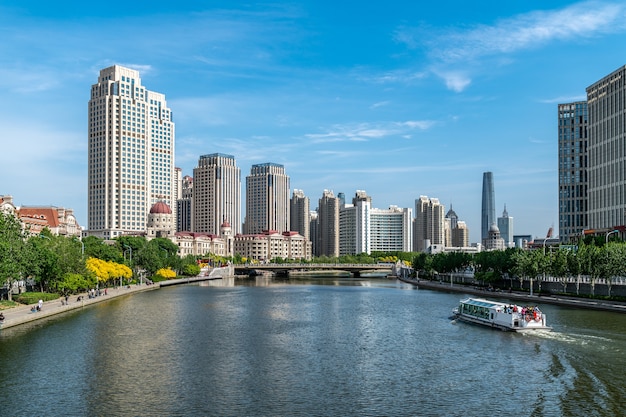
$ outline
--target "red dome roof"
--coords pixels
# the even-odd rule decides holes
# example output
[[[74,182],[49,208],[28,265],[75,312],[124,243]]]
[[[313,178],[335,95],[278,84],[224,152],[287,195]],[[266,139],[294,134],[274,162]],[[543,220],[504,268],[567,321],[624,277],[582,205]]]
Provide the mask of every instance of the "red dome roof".
[[[227,228],[231,227],[229,222],[226,220],[225,219],[221,226],[223,228]]]
[[[172,214],[172,212],[170,208],[165,202],[161,201],[160,201],[156,203],[155,203],[150,210],[150,214]]]

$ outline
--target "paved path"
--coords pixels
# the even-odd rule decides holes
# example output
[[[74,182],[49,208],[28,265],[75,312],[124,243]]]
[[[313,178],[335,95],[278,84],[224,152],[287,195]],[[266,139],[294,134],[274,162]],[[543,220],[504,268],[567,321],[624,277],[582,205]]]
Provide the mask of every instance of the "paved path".
[[[158,289],[160,285],[143,285],[131,285],[127,287],[107,288],[107,296],[101,291],[101,295],[90,299],[87,293],[83,293],[70,296],[67,305],[63,304],[64,298],[44,302],[41,311],[36,312],[32,312],[31,308],[37,304],[26,305],[0,310],[6,318],[0,325],[0,329],[11,327],[26,323],[72,310],[82,308],[94,304],[110,300],[122,296],[126,296],[134,293],[151,290]],[[80,295],[82,301],[76,301]]]

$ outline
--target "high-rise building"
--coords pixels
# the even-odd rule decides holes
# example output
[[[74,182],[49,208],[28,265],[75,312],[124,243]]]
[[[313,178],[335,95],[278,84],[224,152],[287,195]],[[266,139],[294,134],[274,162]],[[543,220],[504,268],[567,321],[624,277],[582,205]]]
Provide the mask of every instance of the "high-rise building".
[[[421,196],[415,202],[415,215],[413,236],[414,240],[413,244],[414,246],[413,250],[419,252],[424,252],[432,245],[444,245],[444,206],[440,204],[439,200],[435,198],[429,198],[426,196]]]
[[[481,222],[481,242],[489,238],[489,231],[492,224],[496,224],[495,205],[495,198],[493,178],[492,172],[483,172],[482,197]]]
[[[588,207],[587,203],[588,183],[588,106],[586,101],[558,104],[558,148],[559,170],[559,235],[562,242],[566,242],[580,235],[584,229],[588,229]],[[503,237],[504,233],[500,227]]]
[[[318,231],[319,229],[318,218],[318,214],[317,210],[312,210],[314,211],[310,211],[310,231],[311,253],[315,256],[319,256],[318,248],[319,244],[319,235]]]
[[[189,176],[184,176],[181,181],[180,191],[181,189],[180,197],[177,202],[177,219],[176,221],[177,225],[176,230],[179,232],[185,231],[190,233],[193,229],[193,178]]]
[[[396,251],[411,252],[413,240],[412,237],[412,208],[401,208],[393,205],[386,209],[382,209],[372,208],[370,213],[370,247],[372,252],[391,252]]]
[[[626,208],[626,140],[626,101],[626,65],[618,69],[587,88],[588,124],[588,225],[589,229],[605,229],[610,230],[625,224]]]
[[[445,246],[448,247],[452,246],[452,230],[456,228],[458,223],[458,217],[456,213],[451,206],[445,216],[445,221],[444,225],[445,235],[444,242],[445,240]]]
[[[305,196],[303,190],[294,189],[290,203],[290,227],[292,231],[296,231],[306,238],[307,242],[311,240],[310,235],[310,202],[309,198]]]
[[[333,192],[329,190],[324,190],[322,196],[319,200],[318,209],[318,233],[317,256],[326,256],[335,257],[339,256],[339,210],[340,200],[334,196]]]
[[[97,83],[92,85],[88,109],[88,229],[87,234],[108,238],[113,238],[125,233],[145,232],[150,208],[158,201],[163,201],[171,208],[175,202],[175,125],[163,94],[147,90],[142,84],[138,71],[115,65],[100,71]]]
[[[497,219],[497,225],[500,232],[501,237],[504,241],[506,247],[510,247],[514,245],[513,241],[514,227],[514,221],[513,217],[509,216],[505,204],[502,216]]]
[[[240,234],[241,214],[240,196],[241,192],[241,177],[240,168],[236,164],[234,156],[218,153],[214,153],[199,157],[198,166],[194,168],[193,185],[193,231],[197,232],[220,235],[221,226],[225,221],[230,224],[233,235]]]
[[[371,197],[367,195],[365,191],[361,190],[357,190],[351,204],[344,204],[340,206],[339,221],[339,255],[346,255],[366,253],[371,253],[370,225],[371,217]]]
[[[290,184],[290,178],[286,175],[284,166],[276,163],[264,163],[252,165],[250,175],[246,177],[246,211],[245,234],[254,234],[269,230],[273,230],[281,233],[290,230],[290,204],[289,200]]]
[[[469,247],[469,229],[464,221],[458,221],[456,227],[452,231],[452,247]]]

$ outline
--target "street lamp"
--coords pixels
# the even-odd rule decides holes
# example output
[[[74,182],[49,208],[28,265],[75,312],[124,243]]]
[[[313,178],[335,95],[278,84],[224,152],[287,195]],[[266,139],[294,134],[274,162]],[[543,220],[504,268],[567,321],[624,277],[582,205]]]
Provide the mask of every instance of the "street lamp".
[[[606,234],[605,239],[605,243],[608,243],[609,237],[612,234],[617,233],[620,231],[618,230],[613,230],[607,233]]]

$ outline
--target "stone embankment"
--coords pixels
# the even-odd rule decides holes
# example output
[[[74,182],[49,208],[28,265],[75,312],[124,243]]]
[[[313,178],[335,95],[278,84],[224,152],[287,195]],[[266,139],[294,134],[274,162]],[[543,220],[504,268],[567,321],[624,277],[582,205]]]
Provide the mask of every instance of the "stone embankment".
[[[534,304],[549,304],[579,308],[626,313],[626,303],[614,301],[582,298],[573,297],[565,295],[530,295],[526,293],[502,291],[489,291],[481,288],[463,285],[446,283],[437,281],[408,279],[398,277],[399,280],[410,284],[415,285],[419,288],[476,295],[485,298],[496,298],[528,302]]]

